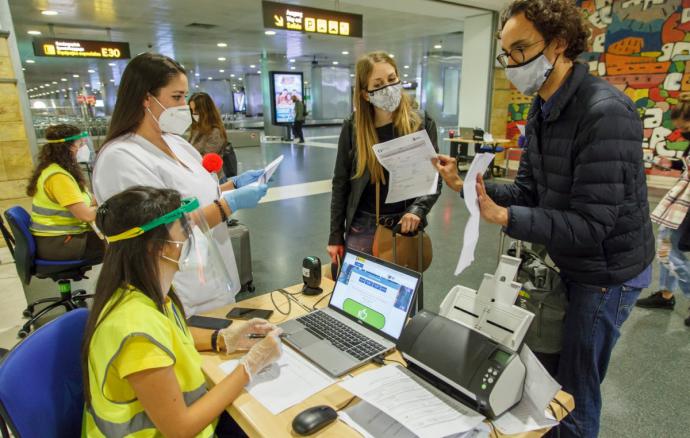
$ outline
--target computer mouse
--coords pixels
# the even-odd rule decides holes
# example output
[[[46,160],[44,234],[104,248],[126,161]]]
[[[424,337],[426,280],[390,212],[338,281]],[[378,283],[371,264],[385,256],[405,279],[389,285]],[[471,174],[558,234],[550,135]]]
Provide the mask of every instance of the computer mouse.
[[[295,432],[300,435],[309,435],[323,428],[337,419],[338,415],[336,411],[329,406],[323,405],[319,405],[306,409],[293,418],[292,427]]]

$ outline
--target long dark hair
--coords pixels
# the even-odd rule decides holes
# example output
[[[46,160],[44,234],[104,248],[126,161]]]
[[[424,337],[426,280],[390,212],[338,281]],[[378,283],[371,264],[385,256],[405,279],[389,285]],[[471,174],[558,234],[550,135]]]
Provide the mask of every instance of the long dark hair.
[[[34,170],[27,186],[26,192],[28,196],[34,196],[37,191],[37,182],[43,170],[52,164],[57,164],[71,175],[76,181],[81,191],[84,191],[86,182],[80,167],[71,149],[76,139],[71,141],[56,143],[47,143],[43,145],[38,155],[38,164]],[[75,126],[66,124],[52,125],[46,129],[46,140],[57,140],[76,135],[83,132]]]
[[[184,68],[172,58],[163,55],[146,52],[138,55],[129,62],[124,70],[118,90],[117,98],[104,144],[125,134],[134,132],[139,126],[145,117],[145,110],[142,104],[148,94],[158,96],[161,88],[166,86],[173,78],[180,74],[186,74]]]
[[[199,120],[192,122],[190,134],[190,139],[197,135],[207,135],[211,133],[214,128],[219,129],[222,138],[227,144],[227,136],[224,125],[222,121],[220,113],[211,97],[207,93],[201,92],[196,92],[189,99],[189,103],[194,102],[195,107],[195,111],[199,116]]]
[[[82,345],[81,356],[85,400],[90,404],[89,373],[88,357],[91,340],[100,320],[104,320],[123,298],[124,294],[119,295],[106,313],[102,314],[106,305],[121,288],[132,286],[140,291],[152,300],[160,311],[164,314],[164,296],[159,282],[158,255],[162,252],[166,239],[170,239],[166,226],[159,226],[135,238],[113,242],[107,246],[103,261],[103,266],[97,282],[93,305],[88,319]],[[142,186],[134,186],[106,200],[97,210],[96,223],[98,227],[106,236],[115,235],[148,222],[180,207],[181,203],[181,195],[176,190],[155,188]],[[170,291],[168,295],[184,315],[183,306],[174,292]]]

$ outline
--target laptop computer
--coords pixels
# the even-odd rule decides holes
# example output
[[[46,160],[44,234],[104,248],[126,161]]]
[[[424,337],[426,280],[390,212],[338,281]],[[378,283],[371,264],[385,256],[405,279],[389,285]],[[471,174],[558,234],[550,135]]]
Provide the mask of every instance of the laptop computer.
[[[327,307],[279,325],[284,330],[283,341],[331,375],[338,377],[380,355],[393,349],[410,314],[421,280],[419,273],[353,250],[348,249],[343,257],[340,271]]]

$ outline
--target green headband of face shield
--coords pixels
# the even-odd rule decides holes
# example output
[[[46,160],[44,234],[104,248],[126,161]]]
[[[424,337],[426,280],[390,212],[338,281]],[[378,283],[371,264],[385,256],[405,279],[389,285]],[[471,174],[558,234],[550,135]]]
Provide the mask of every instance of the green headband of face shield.
[[[57,139],[47,140],[46,143],[61,143],[88,137],[89,135],[90,134],[86,131],[85,131],[78,134],[63,138],[64,139]]]
[[[199,208],[199,202],[197,198],[186,198],[181,201],[181,206],[177,209],[170,212],[143,225],[135,227],[113,236],[105,236],[106,241],[109,243],[134,238],[139,236],[146,232],[159,226],[171,223],[182,217],[184,214],[189,213]]]

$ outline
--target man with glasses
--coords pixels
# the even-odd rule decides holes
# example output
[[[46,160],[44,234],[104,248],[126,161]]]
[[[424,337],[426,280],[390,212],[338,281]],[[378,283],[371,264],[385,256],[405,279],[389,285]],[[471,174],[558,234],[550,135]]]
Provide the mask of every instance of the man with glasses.
[[[585,50],[589,33],[580,11],[571,0],[514,0],[502,14],[499,40],[503,51],[497,59],[505,68],[507,78],[524,94],[535,95],[526,125],[526,144],[515,181],[511,184],[485,184],[479,177],[476,184],[482,217],[488,222],[501,225],[510,237],[546,246],[549,254],[558,267],[567,287],[568,305],[564,322],[564,338],[560,355],[540,357],[562,385],[575,399],[575,410],[561,429],[562,436],[597,437],[601,406],[600,388],[623,323],[627,318],[642,288],[647,287],[651,279],[651,263],[654,256],[654,240],[649,214],[646,181],[642,158],[642,125],[634,105],[625,95],[603,80],[590,75],[587,65],[575,62],[576,57]],[[463,184],[450,157],[440,156],[436,165],[449,186],[461,192]]]

